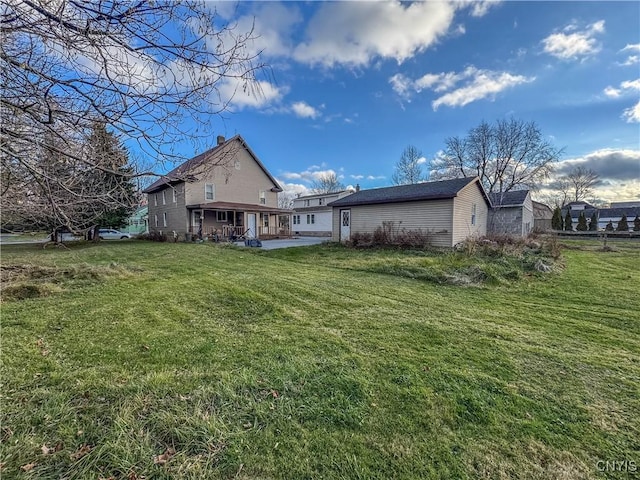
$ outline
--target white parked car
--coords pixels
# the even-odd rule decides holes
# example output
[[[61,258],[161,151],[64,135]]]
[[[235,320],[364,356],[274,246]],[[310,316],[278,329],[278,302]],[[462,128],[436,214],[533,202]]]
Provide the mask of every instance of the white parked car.
[[[99,239],[103,240],[131,239],[131,234],[112,229],[99,229]]]

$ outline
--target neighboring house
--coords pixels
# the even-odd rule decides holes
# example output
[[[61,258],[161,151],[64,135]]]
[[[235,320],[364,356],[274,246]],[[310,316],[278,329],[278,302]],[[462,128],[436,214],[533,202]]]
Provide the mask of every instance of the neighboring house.
[[[216,234],[225,237],[244,234],[250,238],[282,234],[277,215],[291,213],[278,207],[277,193],[282,191],[281,187],[239,134],[228,140],[221,136],[217,137],[217,146],[187,161],[167,174],[144,190],[148,197],[149,231],[188,237],[192,235],[202,237]]]
[[[525,236],[531,233],[534,223],[533,204],[529,190],[517,190],[508,192],[494,193],[490,193],[489,196],[492,206],[489,213],[489,220],[487,228],[489,234],[503,234],[519,236]]]
[[[606,208],[598,209],[598,226],[600,230],[604,230],[607,224],[611,221],[615,230],[616,228],[623,215],[626,215],[629,230],[633,230],[634,224],[634,220],[636,216],[640,216],[640,206],[635,207],[628,207]],[[574,228],[575,230],[575,223]]]
[[[145,233],[148,233],[148,206],[144,205],[136,209],[128,219],[127,232],[132,235],[137,235]]]
[[[474,177],[364,190],[359,191],[331,203],[333,211],[332,240],[337,241],[348,241],[354,233],[372,233],[379,227],[390,225],[399,231],[421,231],[433,236],[433,246],[452,247],[468,237],[485,235],[487,231],[487,224],[490,202],[478,178]]]
[[[553,210],[547,205],[533,200],[534,227],[534,231],[541,232],[550,231],[552,227]]]
[[[332,208],[328,205],[332,202],[340,199],[352,194],[355,190],[346,190],[338,192],[302,196],[294,199],[291,230],[295,235],[322,236],[330,237],[332,233]]]
[[[572,226],[575,231],[580,214],[583,213],[586,219],[588,224],[594,212],[597,214],[598,209],[594,206],[586,202],[582,201],[575,201],[567,204],[561,209],[561,214],[564,222],[566,217],[567,211],[569,211],[572,219]]]

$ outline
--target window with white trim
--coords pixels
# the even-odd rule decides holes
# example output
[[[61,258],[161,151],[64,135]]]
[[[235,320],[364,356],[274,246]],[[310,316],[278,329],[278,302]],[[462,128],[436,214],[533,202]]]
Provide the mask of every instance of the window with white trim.
[[[215,185],[211,183],[207,183],[206,185],[205,183],[205,200],[208,201],[213,201],[215,198]]]
[[[157,206],[158,204],[158,195],[156,192],[154,195],[154,206]]]
[[[165,211],[163,214],[163,226],[166,227],[167,227],[167,214]]]
[[[227,211],[218,211],[216,212],[217,222],[227,222],[228,217],[227,216]]]
[[[172,199],[173,203],[177,203],[177,192],[176,188],[173,188],[172,191],[173,197]]]
[[[309,224],[314,224],[315,222],[315,215],[313,214],[308,214],[306,219],[306,223]]]
[[[306,207],[310,206],[310,201],[311,200],[307,199],[305,200],[304,201],[304,206]]]
[[[154,215],[154,219],[155,227],[158,227],[158,216],[156,215]]]
[[[323,198],[319,198],[318,201],[320,203],[317,203],[321,206],[323,206],[325,203],[325,199]]]
[[[162,204],[165,205],[166,203],[166,190],[163,190],[162,193]]]
[[[266,204],[266,195],[264,190],[261,190],[259,193],[259,203],[262,204]]]
[[[269,228],[269,215],[267,214],[263,214],[263,227]]]
[[[471,219],[471,225],[476,225],[476,212],[477,206],[476,204],[472,204]]]

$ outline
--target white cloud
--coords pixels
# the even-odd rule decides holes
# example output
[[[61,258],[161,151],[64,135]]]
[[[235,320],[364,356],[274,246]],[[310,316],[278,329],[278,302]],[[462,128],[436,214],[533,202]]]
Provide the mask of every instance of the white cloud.
[[[377,176],[371,175],[369,175],[365,178],[368,180],[376,180],[385,179],[386,177],[382,175]]]
[[[432,106],[435,112],[440,105],[455,107],[460,106],[464,106],[470,103],[487,97],[492,98],[496,94],[502,91],[517,85],[533,81],[535,77],[527,77],[519,75],[515,75],[505,72],[495,72],[478,70],[472,80],[465,86],[449,92],[443,95],[432,102]]]
[[[536,77],[527,77],[506,72],[500,72],[480,69],[470,66],[461,72],[455,72],[429,73],[415,80],[409,78],[401,74],[397,74],[390,78],[390,82],[394,91],[404,98],[409,99],[414,93],[418,93],[425,89],[429,89],[442,94],[432,102],[433,109],[437,110],[441,105],[452,106],[463,106],[475,101],[486,98],[490,98],[502,91],[517,85],[533,81]]]
[[[602,20],[589,25],[585,30],[579,30],[574,23],[564,28],[564,32],[554,33],[543,39],[544,51],[549,54],[558,58],[565,60],[591,56],[600,51],[600,46],[594,36],[604,32],[604,26],[605,22]]]
[[[635,51],[640,52],[640,43],[636,44],[628,44],[623,48],[619,51],[621,52],[630,51]]]
[[[343,175],[338,174],[335,170],[331,169],[326,169],[322,170],[317,166],[314,165],[301,172],[283,172],[280,176],[288,180],[299,180],[304,182],[311,183],[316,180],[318,180],[327,175],[335,175],[339,178],[343,178]]]
[[[640,78],[635,80],[621,81],[620,88],[616,88],[609,86],[604,89],[604,94],[611,98],[617,98],[635,91],[640,91]],[[640,123],[640,101],[634,105],[624,110],[621,117],[628,123]]]
[[[364,178],[365,178],[364,175],[350,175],[351,178],[356,180],[360,180]]]
[[[618,201],[640,199],[640,150],[626,149],[600,149],[579,157],[571,158],[558,162],[553,176],[538,194],[543,196],[548,193],[553,193],[548,189],[556,182],[558,177],[567,173],[575,167],[583,167],[595,171],[599,176],[600,181],[595,190],[595,197],[610,201]]]
[[[232,108],[239,110],[249,107],[256,108],[263,108],[280,101],[283,96],[286,92],[286,88],[279,88],[269,82],[263,81],[259,81],[257,87],[253,88],[246,88],[245,84],[239,80],[232,79],[221,82],[218,91],[220,101]]]
[[[636,90],[640,90],[640,78],[635,80],[629,81],[624,81],[620,84],[621,88],[626,89]]]
[[[604,94],[607,96],[611,98],[616,98],[620,96],[621,95],[621,91],[620,90],[610,86],[607,86],[604,90]]]
[[[640,63],[640,56],[636,55],[632,55],[627,57],[627,58],[624,62],[618,63],[621,66],[629,66],[634,65]]]
[[[321,114],[317,109],[311,106],[303,101],[292,103],[291,108],[295,115],[301,118],[309,118],[314,119],[320,116]]]
[[[464,8],[464,4],[455,4],[448,2],[415,2],[408,4],[396,0],[388,2],[329,2],[321,4],[315,16],[310,20],[306,33],[306,39],[295,48],[292,56],[302,63],[319,64],[329,67],[339,64],[355,66],[366,66],[376,57],[387,59],[394,59],[399,63],[427,49],[449,32],[457,8]]]
[[[640,100],[635,105],[624,110],[622,116],[626,121],[628,123],[640,123]]]

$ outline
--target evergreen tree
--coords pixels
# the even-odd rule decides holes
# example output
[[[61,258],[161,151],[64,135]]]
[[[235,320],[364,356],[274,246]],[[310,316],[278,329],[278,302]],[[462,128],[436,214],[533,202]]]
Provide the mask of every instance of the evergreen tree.
[[[569,210],[568,210],[565,216],[564,226],[564,230],[567,231],[573,231],[572,220],[572,218]]]
[[[559,206],[556,206],[553,212],[552,220],[551,221],[553,230],[562,230],[563,228],[563,222],[562,217],[561,210]]]
[[[617,231],[627,231],[629,230],[628,221],[625,213],[623,215],[619,222],[617,227]]]
[[[612,221],[610,220],[605,227],[605,231],[613,231],[614,229]]]
[[[128,153],[116,136],[107,130],[105,125],[101,123],[95,123],[88,141],[88,160],[94,167],[95,185],[108,199],[102,206],[102,213],[94,220],[98,226],[118,228],[126,224],[128,218],[135,208],[136,204],[136,195],[135,186],[132,180],[133,171],[129,164]]]
[[[586,231],[587,229],[587,223],[586,218],[583,211],[581,211],[579,216],[577,225],[576,230],[579,231]]]
[[[589,230],[592,231],[597,231],[598,229],[598,224],[597,213],[594,211],[591,217],[589,225]]]
[[[633,232],[634,231],[640,231],[640,216],[637,215],[634,220]]]

